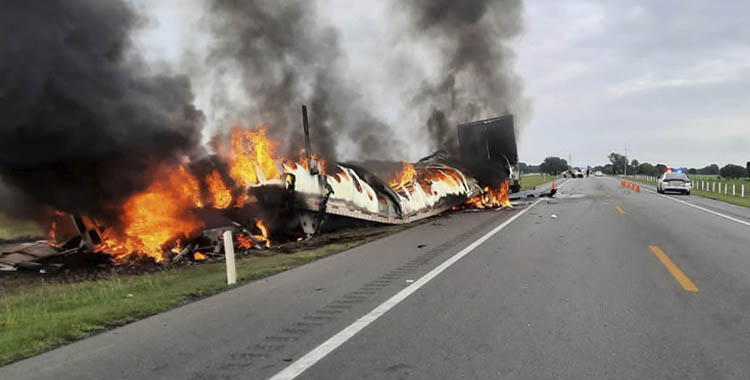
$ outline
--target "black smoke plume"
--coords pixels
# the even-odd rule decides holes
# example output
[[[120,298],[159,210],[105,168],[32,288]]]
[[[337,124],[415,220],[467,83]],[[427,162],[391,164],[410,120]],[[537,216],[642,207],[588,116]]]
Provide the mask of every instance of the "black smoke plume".
[[[522,33],[522,0],[471,0],[463,1],[441,0],[411,0],[394,2],[393,12],[406,13],[408,21],[405,33],[417,44],[425,44],[437,53],[437,61],[430,64],[436,66],[440,74],[436,79],[425,79],[411,101],[425,116],[425,131],[434,149],[443,149],[454,154],[458,147],[456,124],[512,113],[522,114],[528,110],[527,102],[523,97],[520,77],[514,73],[512,65],[515,55],[507,43]]]
[[[185,76],[153,75],[131,47],[131,33],[143,20],[122,0],[52,0],[46,1],[0,0],[0,137],[0,176],[5,184],[31,204],[102,217],[114,212],[124,199],[149,185],[149,170],[155,165],[173,163],[194,151],[199,142],[203,116],[194,106],[190,83]],[[1,207],[6,210],[21,197],[6,197]]]
[[[224,111],[226,124],[245,123],[249,120],[267,124],[272,138],[282,143],[285,154],[294,156],[302,146],[300,104],[308,104],[310,112],[312,151],[334,162],[340,144],[353,143],[360,159],[373,158],[391,158],[398,155],[398,143],[387,126],[362,104],[357,84],[346,78],[345,57],[339,42],[339,31],[330,25],[321,24],[314,1],[298,0],[284,1],[264,0],[233,1],[213,0],[205,18],[216,42],[205,66],[237,73],[243,95],[251,104]],[[226,108],[231,102],[225,89],[220,89],[212,95],[214,108]]]

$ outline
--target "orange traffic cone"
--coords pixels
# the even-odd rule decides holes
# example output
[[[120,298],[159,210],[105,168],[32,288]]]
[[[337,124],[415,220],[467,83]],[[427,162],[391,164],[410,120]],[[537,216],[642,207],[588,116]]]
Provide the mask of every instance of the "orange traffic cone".
[[[557,190],[557,186],[555,182],[553,180],[551,188],[553,192],[554,191]]]
[[[641,191],[640,185],[636,185],[636,192],[638,193],[642,192]]]

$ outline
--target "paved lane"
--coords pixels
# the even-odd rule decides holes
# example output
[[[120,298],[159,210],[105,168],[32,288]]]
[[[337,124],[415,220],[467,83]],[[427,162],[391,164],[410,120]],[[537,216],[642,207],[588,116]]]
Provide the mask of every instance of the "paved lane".
[[[591,178],[571,182],[565,192],[583,195],[541,204],[489,241],[304,374],[301,378],[423,379],[444,378],[498,379],[646,379],[750,379],[750,246],[748,228],[648,193],[637,193],[619,187],[618,180]],[[697,284],[698,292],[687,291],[649,247],[658,246],[685,275]]]
[[[647,192],[638,193],[621,188],[616,178],[588,178],[568,181],[557,200],[543,200],[494,235],[486,234],[525,210],[458,213],[358,248],[88,339],[0,369],[1,379],[209,379],[266,379],[278,373],[419,279],[438,268],[484,236],[486,240],[353,336],[301,373],[300,379],[433,379],[438,378],[499,379],[750,379],[750,227]]]
[[[0,379],[202,379],[267,378],[329,337],[408,285],[407,281],[421,277],[451,255],[520,211],[519,210],[461,213],[433,219],[423,225],[321,260],[93,337],[5,367],[0,368]]]

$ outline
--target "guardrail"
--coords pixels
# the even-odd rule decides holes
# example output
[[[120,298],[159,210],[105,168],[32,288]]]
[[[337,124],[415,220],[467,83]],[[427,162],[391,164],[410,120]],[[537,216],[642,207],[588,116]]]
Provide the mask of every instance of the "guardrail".
[[[741,198],[746,198],[746,187],[744,183],[739,184],[722,181],[699,179],[691,179],[693,185],[693,189],[705,192],[719,194]],[[641,180],[656,182],[658,177],[642,175],[633,175],[628,177]]]

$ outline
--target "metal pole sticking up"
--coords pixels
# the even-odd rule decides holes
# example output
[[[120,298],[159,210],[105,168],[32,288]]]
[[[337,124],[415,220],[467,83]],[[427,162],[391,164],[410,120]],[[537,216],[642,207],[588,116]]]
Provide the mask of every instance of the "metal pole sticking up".
[[[311,149],[310,142],[309,129],[307,109],[306,105],[302,105],[303,127],[305,142],[305,150],[307,165],[310,173],[314,175],[314,170],[312,166],[311,160]]]

